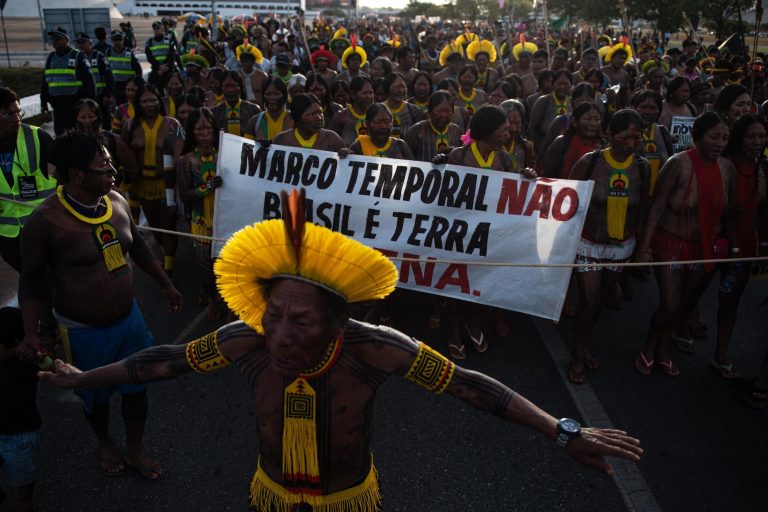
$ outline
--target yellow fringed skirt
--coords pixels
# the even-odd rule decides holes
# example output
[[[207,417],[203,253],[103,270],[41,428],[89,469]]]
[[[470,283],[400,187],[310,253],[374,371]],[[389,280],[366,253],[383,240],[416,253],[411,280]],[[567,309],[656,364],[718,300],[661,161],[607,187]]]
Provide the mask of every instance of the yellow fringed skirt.
[[[264,471],[259,460],[256,471],[251,484],[251,504],[258,512],[290,512],[293,506],[302,503],[306,503],[312,506],[313,512],[379,512],[381,505],[381,497],[378,482],[377,472],[372,461],[370,470],[364,481],[357,485],[344,490],[325,495],[305,497],[300,494],[295,494],[272,480]]]
[[[165,179],[162,177],[146,177],[142,176],[132,183],[129,190],[130,197],[134,199],[143,200],[165,200]]]

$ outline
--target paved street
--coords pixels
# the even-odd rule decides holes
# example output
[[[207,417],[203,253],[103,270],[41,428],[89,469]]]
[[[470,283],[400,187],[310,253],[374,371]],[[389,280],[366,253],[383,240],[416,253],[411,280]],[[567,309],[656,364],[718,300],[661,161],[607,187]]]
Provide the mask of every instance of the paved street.
[[[571,462],[554,444],[538,435],[479,412],[450,397],[437,398],[399,379],[391,379],[380,392],[376,409],[375,460],[381,476],[386,511],[627,511],[768,511],[763,468],[768,452],[765,435],[768,424],[765,412],[747,409],[708,365],[712,343],[701,343],[696,355],[673,354],[684,371],[676,381],[657,373],[643,378],[631,365],[642,341],[655,299],[655,283],[636,281],[636,297],[619,312],[606,311],[596,334],[593,353],[602,361],[601,369],[588,374],[589,386],[577,387],[565,383],[553,358],[563,357],[564,340],[570,338],[570,321],[555,325],[510,312],[512,335],[492,343],[486,355],[470,352],[464,366],[495,376],[556,415],[583,418],[579,410],[593,416],[602,408],[607,418],[586,417],[587,423],[609,422],[640,437],[647,452],[636,476],[617,481]],[[41,383],[38,402],[44,420],[42,458],[36,496],[38,511],[108,511],[247,510],[248,485],[257,454],[256,419],[245,384],[234,367],[212,375],[194,375],[151,385],[146,449],[167,466],[167,476],[161,483],[148,483],[132,473],[110,480],[98,471],[96,450],[76,399],[69,393]],[[196,305],[197,283],[190,247],[183,242],[177,268],[177,280],[187,302],[184,312],[174,318],[166,314],[158,289],[139,273],[137,287],[141,307],[160,344],[192,339],[217,327],[205,319],[204,309]],[[744,299],[741,318],[732,350],[737,367],[753,374],[765,348],[766,314],[756,305],[768,291],[764,282],[752,283]],[[424,325],[429,310],[419,296],[398,291],[395,310],[397,327],[446,351],[446,328],[434,331]],[[118,400],[113,400],[113,423],[117,438],[123,440]],[[715,296],[710,289],[702,306],[706,318],[714,316]]]

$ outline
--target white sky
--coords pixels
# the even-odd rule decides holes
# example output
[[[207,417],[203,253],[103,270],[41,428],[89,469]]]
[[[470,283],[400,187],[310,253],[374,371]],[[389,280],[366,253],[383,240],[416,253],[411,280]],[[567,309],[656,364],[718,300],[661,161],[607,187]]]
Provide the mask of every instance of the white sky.
[[[361,7],[382,8],[387,7],[400,8],[404,8],[408,4],[408,0],[358,0],[358,5]],[[443,3],[441,2],[437,2],[431,1],[428,3]]]

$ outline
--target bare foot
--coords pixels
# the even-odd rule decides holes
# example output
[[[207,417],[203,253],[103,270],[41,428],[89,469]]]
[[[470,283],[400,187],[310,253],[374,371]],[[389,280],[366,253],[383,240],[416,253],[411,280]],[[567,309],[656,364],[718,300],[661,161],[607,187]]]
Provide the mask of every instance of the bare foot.
[[[113,444],[108,444],[98,446],[99,456],[99,461],[102,473],[106,476],[112,477],[120,475],[125,471],[126,465],[125,461],[119,454],[116,448]]]
[[[162,479],[164,475],[164,468],[156,461],[142,454],[134,459],[129,459],[126,457],[125,462],[127,466],[135,470],[143,477],[151,481],[158,481]]]

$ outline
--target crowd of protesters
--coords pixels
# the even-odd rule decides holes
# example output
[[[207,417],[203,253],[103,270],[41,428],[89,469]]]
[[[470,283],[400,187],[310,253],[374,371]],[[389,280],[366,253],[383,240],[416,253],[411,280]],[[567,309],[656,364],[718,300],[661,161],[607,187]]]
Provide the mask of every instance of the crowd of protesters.
[[[166,18],[156,22],[143,50],[152,69],[145,81],[135,53],[138,43],[130,29],[73,34],[60,27],[49,33],[54,50],[48,59],[40,93],[44,113],[52,106],[56,141],[40,129],[23,124],[18,96],[8,88],[0,88],[0,205],[0,243],[2,258],[21,273],[20,300],[26,334],[19,353],[30,356],[57,337],[39,330],[48,285],[56,291],[53,312],[79,353],[67,353],[81,369],[106,364],[151,343],[151,335],[140,325],[117,354],[95,356],[75,333],[83,326],[143,323],[131,295],[115,278],[125,265],[109,256],[109,242],[101,239],[105,257],[90,255],[90,270],[110,275],[89,285],[61,273],[75,264],[55,249],[69,222],[39,221],[28,224],[31,208],[3,202],[3,197],[35,206],[51,193],[62,197],[62,212],[91,225],[113,207],[99,198],[109,188],[121,190],[130,218],[110,224],[136,263],[155,279],[177,309],[182,303],[172,281],[178,237],[154,232],[161,256],[152,256],[136,229],[142,212],[149,226],[191,233],[200,272],[198,300],[213,321],[225,314],[216,290],[210,249],[215,191],[224,183],[216,171],[219,130],[260,142],[370,156],[453,164],[538,177],[595,181],[595,185],[578,249],[572,286],[562,314],[576,317],[568,380],[581,385],[585,371],[599,368],[589,340],[604,303],[612,316],[632,294],[632,282],[620,263],[662,261],[667,264],[653,267],[659,291],[658,304],[633,366],[643,374],[680,375],[668,345],[691,354],[713,324],[716,345],[710,364],[751,406],[764,407],[768,377],[767,364],[756,381],[741,380],[727,353],[741,298],[752,273],[752,262],[682,264],[678,262],[768,255],[768,220],[766,206],[766,85],[762,54],[751,57],[723,44],[706,47],[689,38],[679,48],[653,35],[555,32],[547,42],[543,31],[519,25],[510,30],[484,23],[469,24],[315,20],[242,17],[209,25]],[[123,388],[123,417],[132,436],[127,460],[119,459],[107,428],[107,396],[85,396],[86,416],[97,437],[103,473],[113,475],[132,465],[150,480],[162,477],[163,467],[141,453],[141,432],[147,409],[144,389]],[[467,347],[485,353],[492,337],[508,336],[510,329],[499,310],[424,296],[431,306],[430,327],[450,324],[449,355],[458,361],[467,357]],[[98,133],[106,151],[76,173],[77,147],[83,133]],[[701,318],[697,303],[714,276],[720,280],[717,319]],[[96,293],[100,303],[119,302],[119,312],[77,307],[78,299]],[[374,323],[393,324],[392,310],[385,300],[366,317]],[[31,421],[2,423],[3,435],[40,427],[30,408]],[[681,119],[687,119],[693,136],[688,144],[674,131]],[[31,499],[30,481],[17,480],[23,501]]]

